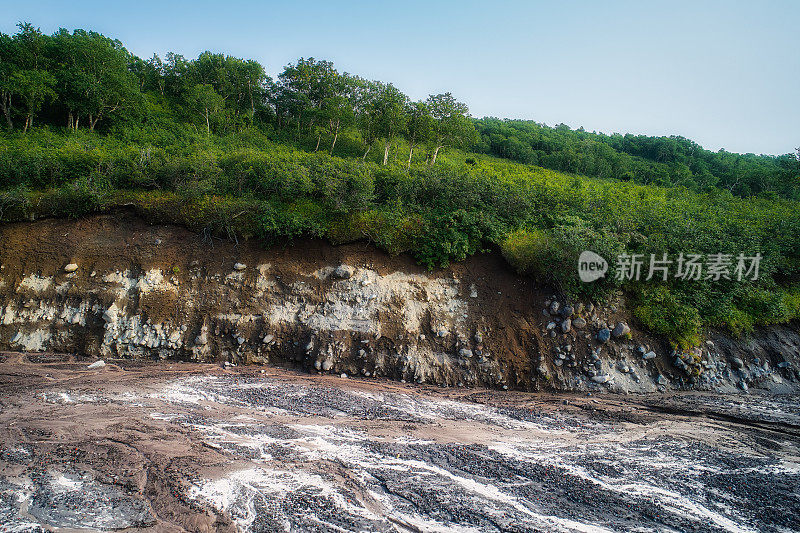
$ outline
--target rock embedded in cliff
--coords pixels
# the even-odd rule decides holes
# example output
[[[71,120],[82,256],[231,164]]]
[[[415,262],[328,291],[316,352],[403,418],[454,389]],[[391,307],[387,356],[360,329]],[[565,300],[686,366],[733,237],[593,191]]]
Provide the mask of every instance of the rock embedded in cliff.
[[[115,304],[112,304],[104,313],[102,317],[105,322],[109,324],[113,324],[117,322],[118,316],[118,309]]]
[[[733,357],[729,359],[731,366],[735,369],[741,369],[744,367],[744,363],[742,359],[737,357]]]
[[[336,279],[348,279],[352,277],[355,271],[353,267],[345,264],[341,264],[331,273],[332,277]]]
[[[643,360],[650,360],[656,358],[657,354],[653,351],[650,351],[642,355]]]
[[[75,263],[69,263],[71,264],[67,264],[64,268],[64,272],[69,273],[75,272],[78,268],[78,265]]]
[[[242,271],[246,269],[247,267],[247,265],[243,263],[238,262],[234,264],[233,268],[237,271]]]

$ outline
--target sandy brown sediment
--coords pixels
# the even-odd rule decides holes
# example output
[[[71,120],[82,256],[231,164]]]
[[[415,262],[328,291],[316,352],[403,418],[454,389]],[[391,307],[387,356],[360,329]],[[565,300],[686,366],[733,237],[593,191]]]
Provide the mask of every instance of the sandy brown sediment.
[[[773,530],[798,527],[796,488],[800,479],[800,414],[796,397],[710,395],[706,393],[596,396],[450,389],[372,379],[350,379],[253,366],[230,368],[194,363],[111,361],[104,369],[87,371],[88,361],[51,354],[4,353],[0,369],[0,521],[12,530],[27,531],[35,527],[97,527],[112,515],[131,531],[183,531],[268,530],[289,524],[292,530],[398,530],[472,528],[479,530],[570,530],[689,529],[701,531]]]

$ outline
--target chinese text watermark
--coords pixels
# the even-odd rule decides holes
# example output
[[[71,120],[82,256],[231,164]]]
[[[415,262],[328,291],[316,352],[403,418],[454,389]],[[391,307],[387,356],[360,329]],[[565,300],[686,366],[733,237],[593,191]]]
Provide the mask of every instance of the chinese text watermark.
[[[726,280],[758,280],[762,256],[760,252],[754,255],[717,253],[713,254],[687,254],[681,253],[676,256],[670,256],[666,253],[660,254],[631,254],[623,253],[616,257],[615,279],[621,281],[641,281],[658,280],[665,281],[669,278],[692,281],[709,280],[713,281]],[[578,260],[578,275],[583,282],[591,282],[605,276],[608,269],[608,262],[600,255],[590,251],[583,251]]]

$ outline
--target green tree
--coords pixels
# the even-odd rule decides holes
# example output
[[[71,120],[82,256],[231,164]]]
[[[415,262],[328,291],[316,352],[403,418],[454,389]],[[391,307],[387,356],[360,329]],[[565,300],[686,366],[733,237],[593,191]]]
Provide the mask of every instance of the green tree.
[[[81,117],[86,117],[90,129],[94,130],[98,122],[125,109],[132,110],[142,105],[141,97],[136,78],[128,69],[128,64],[133,58],[118,40],[112,40],[98,33],[76,30],[71,34],[62,28],[54,37],[54,44],[60,65],[57,72],[58,83],[68,114],[68,126],[77,131]]]
[[[384,140],[384,150],[383,165],[387,165],[390,147],[397,137],[405,133],[408,119],[406,112],[408,101],[408,97],[390,83],[386,84],[377,81],[377,93],[373,101],[371,111],[374,115],[375,124],[377,136]]]
[[[11,36],[0,33],[0,106],[6,121],[6,125],[9,130],[13,130],[13,120],[12,115],[13,111],[12,98],[14,91],[14,87],[12,81],[12,77],[18,68],[16,62],[18,58],[17,49],[17,44]]]
[[[434,129],[434,120],[426,103],[421,101],[410,103],[407,112],[408,119],[407,130],[407,138],[409,146],[409,152],[407,168],[410,168],[415,147],[419,145],[427,143],[431,140]]]
[[[224,99],[214,89],[210,84],[197,84],[189,90],[187,97],[187,101],[191,110],[197,115],[201,116],[205,123],[207,133],[211,135],[211,123],[221,118],[224,107]]]
[[[25,111],[25,120],[23,130],[25,132],[32,127],[35,114],[39,112],[44,102],[55,99],[56,94],[53,88],[56,82],[55,78],[48,72],[41,70],[18,70],[11,75],[11,85],[13,92],[19,96],[24,105]]]
[[[435,164],[437,156],[440,150],[446,147],[467,146],[476,141],[477,135],[475,128],[469,116],[469,111],[467,105],[458,101],[449,93],[431,95],[426,102],[434,119],[432,139],[433,143],[433,151],[430,165]]]

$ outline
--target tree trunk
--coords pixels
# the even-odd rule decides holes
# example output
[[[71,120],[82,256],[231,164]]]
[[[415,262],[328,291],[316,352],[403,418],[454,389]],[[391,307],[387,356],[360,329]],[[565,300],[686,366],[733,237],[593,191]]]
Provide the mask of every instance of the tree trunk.
[[[210,128],[209,111],[207,108],[205,111],[205,116],[207,128],[207,134],[210,135]]]
[[[318,139],[314,152],[316,152],[318,151],[321,140],[321,133],[318,133]]]
[[[362,162],[364,162],[368,154],[371,150],[372,144],[368,145],[367,149],[364,154],[362,158]]]
[[[435,164],[438,153],[438,152],[442,146],[437,146],[434,151],[430,165],[431,163],[431,165]]]
[[[332,144],[330,150],[330,154],[332,155],[338,136],[338,128],[334,135],[332,142]]]
[[[411,145],[408,159],[407,168],[410,169],[410,165],[411,165],[414,148],[414,147],[415,146]]]
[[[385,149],[383,161],[383,165],[386,166],[388,162],[389,151],[391,143],[386,142],[388,143],[385,143]]]
[[[5,117],[8,129],[11,130],[13,129],[13,125],[11,117],[11,93],[7,94],[2,94],[0,100],[0,105],[2,108],[3,113]]]

